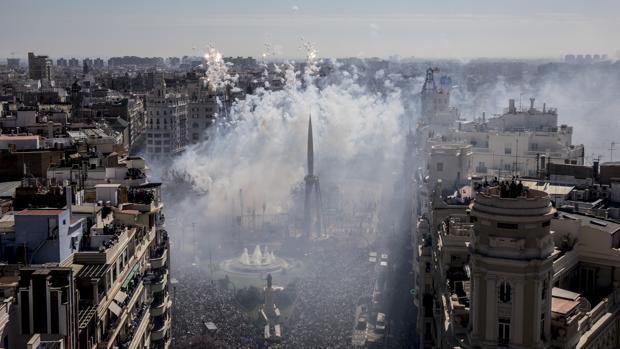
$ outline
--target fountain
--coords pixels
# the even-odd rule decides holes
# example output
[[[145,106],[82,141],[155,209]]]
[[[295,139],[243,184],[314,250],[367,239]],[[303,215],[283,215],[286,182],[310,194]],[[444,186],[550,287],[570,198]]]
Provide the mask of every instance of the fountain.
[[[289,263],[284,259],[276,256],[274,252],[269,250],[268,246],[264,246],[262,250],[260,245],[256,245],[252,253],[249,253],[248,248],[244,248],[240,256],[236,258],[229,259],[222,262],[220,265],[222,269],[228,272],[245,273],[254,273],[277,272],[289,268]]]

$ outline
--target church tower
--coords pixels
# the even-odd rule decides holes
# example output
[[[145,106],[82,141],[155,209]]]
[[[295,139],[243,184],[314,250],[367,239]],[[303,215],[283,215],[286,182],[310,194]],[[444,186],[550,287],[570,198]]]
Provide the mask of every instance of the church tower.
[[[553,273],[553,261],[551,255],[554,249],[554,245],[550,231],[550,222],[555,212],[548,195],[540,191],[523,189],[520,185],[512,184],[493,188],[477,194],[474,202],[471,206],[471,215],[474,222],[474,232],[469,246],[471,257],[471,301],[469,327],[470,342],[477,347],[486,348],[501,346],[508,346],[512,348],[546,348],[550,346],[551,284]]]

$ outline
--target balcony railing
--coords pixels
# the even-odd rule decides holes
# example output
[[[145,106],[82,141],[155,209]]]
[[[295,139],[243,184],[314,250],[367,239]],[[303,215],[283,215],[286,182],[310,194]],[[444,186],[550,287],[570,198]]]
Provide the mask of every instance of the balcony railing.
[[[169,296],[167,295],[163,296],[162,295],[155,297],[155,298],[151,304],[151,315],[154,316],[159,316],[165,313],[167,306],[169,302]]]
[[[143,336],[136,336],[137,333],[143,332],[146,328],[148,324],[148,320],[150,315],[148,306],[146,304],[142,304],[136,308],[132,315],[133,320],[130,321],[126,330],[125,339],[119,342],[119,349],[129,349],[135,347],[134,342],[138,343],[136,342]]]
[[[163,272],[151,272],[145,276],[144,282],[149,285],[150,290],[152,293],[163,291],[167,283],[167,274],[168,276],[167,270]]]
[[[168,328],[170,327],[170,319],[167,315],[165,317],[157,319],[154,321],[154,325],[152,330],[151,333],[151,339],[152,341],[156,341],[160,340],[166,336]]]
[[[121,326],[125,323],[128,317],[128,309],[131,310],[136,311],[137,308],[132,308],[136,303],[143,288],[142,281],[134,285],[133,289],[128,289],[127,294],[128,295],[126,299],[121,305],[121,313],[116,317],[112,318],[108,325],[107,330],[104,334],[103,339],[99,344],[99,348],[109,348],[120,331]],[[117,302],[114,299],[113,302]]]

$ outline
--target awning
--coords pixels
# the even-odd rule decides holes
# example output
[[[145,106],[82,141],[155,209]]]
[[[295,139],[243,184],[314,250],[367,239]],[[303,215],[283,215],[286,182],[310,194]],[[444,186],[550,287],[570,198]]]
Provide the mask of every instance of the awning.
[[[116,301],[120,304],[123,304],[124,302],[127,298],[127,294],[121,290],[119,290],[115,296],[114,299]]]
[[[270,338],[270,332],[269,325],[265,325],[264,332],[264,338],[266,339]]]
[[[129,283],[132,279],[135,274],[139,271],[139,264],[136,264],[128,274],[121,286],[122,289],[127,289]]]
[[[120,314],[122,310],[115,302],[111,302],[109,307],[108,309],[118,317]]]
[[[281,337],[281,329],[279,324],[277,325],[275,325],[275,336],[277,337]]]
[[[218,328],[217,327],[213,322],[207,322],[206,321],[205,326],[208,329],[206,330],[213,331],[217,331]]]

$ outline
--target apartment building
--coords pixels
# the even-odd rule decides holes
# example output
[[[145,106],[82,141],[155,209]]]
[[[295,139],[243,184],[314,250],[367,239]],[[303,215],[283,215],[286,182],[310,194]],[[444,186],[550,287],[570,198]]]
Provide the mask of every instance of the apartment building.
[[[508,176],[515,175],[536,177],[550,163],[583,165],[585,152],[583,145],[572,145],[573,128],[566,125],[558,125],[558,115],[557,110],[543,106],[542,110],[536,109],[532,97],[530,108],[526,110],[516,110],[514,99],[510,100],[507,112],[500,116],[489,118],[483,117],[470,122],[462,122],[445,136],[448,141],[472,145],[474,170],[477,174],[489,176]]]
[[[146,133],[146,152],[149,156],[158,157],[167,156],[180,151],[188,144],[188,102],[186,96],[175,92],[167,91],[165,82],[162,75],[156,81],[155,90],[146,97],[146,121],[145,125]]]
[[[171,344],[171,298],[169,292],[169,244],[164,217],[160,183],[148,182],[145,162],[143,158],[119,156],[116,152],[104,155],[86,147],[77,147],[82,150],[64,158],[48,171],[48,178],[26,178],[16,190],[11,205],[15,211],[3,212],[0,259],[6,264],[0,265],[0,288],[2,300],[0,307],[0,348],[169,348]]]
[[[555,137],[553,143],[566,158],[556,162],[553,158],[529,172],[532,178],[514,178],[522,171],[498,171],[495,178],[478,168],[476,159],[480,159],[480,144],[448,137],[436,137],[426,128],[419,128],[417,135],[423,139],[420,173],[415,177],[419,187],[417,198],[418,215],[414,237],[415,303],[418,307],[417,330],[422,348],[620,348],[620,295],[618,266],[620,262],[620,223],[615,216],[617,204],[613,185],[617,182],[615,163],[607,163],[604,172],[596,162],[593,166],[583,166],[582,158],[570,158],[572,129],[567,127],[555,129],[558,114],[543,107],[543,112],[535,111],[533,99],[529,111],[517,112],[512,101],[505,115],[482,123],[488,129],[471,131],[462,125],[453,130],[452,135],[480,132],[480,140],[492,138],[489,132],[547,132]],[[515,130],[526,123],[531,130]]]

